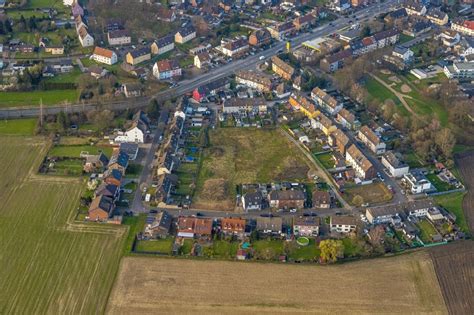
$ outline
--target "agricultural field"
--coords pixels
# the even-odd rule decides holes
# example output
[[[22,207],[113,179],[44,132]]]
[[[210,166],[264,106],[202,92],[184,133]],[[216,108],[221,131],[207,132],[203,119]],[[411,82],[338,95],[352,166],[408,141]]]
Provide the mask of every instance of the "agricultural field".
[[[218,314],[269,313],[342,313],[349,309],[354,313],[389,313],[396,309],[400,313],[417,313],[446,314],[447,312],[429,255],[425,252],[417,252],[409,255],[355,262],[350,264],[327,266],[293,265],[261,263],[237,263],[237,262],[165,259],[144,257],[126,257],[122,261],[117,281],[112,291],[106,313],[111,314],[152,313],[158,309],[163,313],[214,313]]]
[[[371,184],[365,185],[357,185],[350,187],[344,189],[343,197],[351,204],[355,196],[359,195],[363,198],[363,203],[367,203],[370,205],[378,203],[390,201],[393,196],[389,189],[381,182],[376,182]]]
[[[0,135],[4,136],[4,135],[27,136],[32,136],[34,132],[37,120],[35,119],[20,119],[16,120],[0,120]]]
[[[38,175],[36,171],[49,146],[42,138],[11,137],[3,136],[0,140],[0,161],[3,167],[2,171],[0,197],[0,236],[2,240],[0,244],[0,293],[0,313],[7,314],[16,313],[20,314],[45,313],[61,314],[99,313],[103,312],[118,267],[124,240],[125,228],[81,224],[72,222],[84,184],[76,178],[60,178]]]
[[[309,167],[305,159],[292,144],[279,134],[277,130],[270,130],[239,128],[221,128],[209,131],[209,147],[204,149],[202,163],[197,182],[195,198],[193,198],[194,206],[209,209],[225,209],[232,210],[234,206],[234,199],[236,192],[236,185],[244,183],[265,183],[277,181],[305,181]]]
[[[456,164],[458,167],[462,178],[466,188],[467,192],[463,199],[461,197],[462,204],[461,211],[463,211],[465,217],[467,228],[472,232],[474,232],[474,176],[473,172],[474,158],[474,152],[471,151],[456,157]]]

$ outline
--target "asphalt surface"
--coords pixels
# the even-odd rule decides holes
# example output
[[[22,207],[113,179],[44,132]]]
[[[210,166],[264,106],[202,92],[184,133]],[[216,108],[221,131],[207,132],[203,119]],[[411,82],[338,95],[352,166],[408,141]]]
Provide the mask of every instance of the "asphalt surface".
[[[199,76],[191,79],[181,81],[177,87],[171,90],[158,93],[152,97],[161,101],[179,96],[192,91],[196,88],[211,81],[232,75],[238,70],[254,68],[259,63],[263,62],[260,58],[262,55],[266,60],[285,48],[285,42],[278,42],[272,47],[262,52],[244,59],[236,60]],[[392,6],[397,5],[398,1],[392,0],[362,9],[347,18],[341,17],[328,24],[315,28],[310,32],[301,34],[291,39],[293,48],[297,48],[305,41],[331,34],[345,27],[350,26],[349,20],[353,23],[370,19],[383,12],[386,12]],[[104,103],[84,103],[56,106],[48,106],[43,108],[43,114],[56,114],[62,111],[69,112],[80,112],[98,109],[106,109],[121,110],[129,108],[140,108],[146,106],[150,100],[149,96],[144,98],[125,99],[121,101],[117,101]],[[28,117],[37,117],[41,113],[38,104],[33,104],[29,107],[6,108],[0,109],[0,119]],[[351,16],[357,16],[357,20]]]

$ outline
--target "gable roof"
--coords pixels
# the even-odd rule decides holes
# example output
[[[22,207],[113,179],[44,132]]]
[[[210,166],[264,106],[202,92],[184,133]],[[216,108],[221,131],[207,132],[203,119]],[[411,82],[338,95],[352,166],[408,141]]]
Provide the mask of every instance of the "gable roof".
[[[156,65],[159,72],[165,72],[179,69],[179,63],[175,60],[170,60],[166,59],[157,62]]]
[[[100,46],[96,46],[94,49],[93,54],[96,55],[108,58],[112,58],[112,57],[114,54],[115,53],[111,50],[99,47]]]
[[[179,34],[183,37],[185,37],[191,34],[196,32],[195,28],[193,26],[189,25],[187,26],[186,26],[177,31],[176,35],[177,34]]]

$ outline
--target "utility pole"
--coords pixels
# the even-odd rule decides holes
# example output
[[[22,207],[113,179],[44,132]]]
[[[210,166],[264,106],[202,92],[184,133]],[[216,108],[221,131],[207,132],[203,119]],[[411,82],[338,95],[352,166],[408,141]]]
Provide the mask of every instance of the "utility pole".
[[[43,105],[42,98],[40,98],[40,126],[43,127]]]

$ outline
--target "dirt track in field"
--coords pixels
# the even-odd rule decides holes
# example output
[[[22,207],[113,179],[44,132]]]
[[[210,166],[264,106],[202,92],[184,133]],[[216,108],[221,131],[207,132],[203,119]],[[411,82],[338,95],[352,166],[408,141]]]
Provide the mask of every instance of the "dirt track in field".
[[[457,156],[456,159],[456,163],[461,173],[462,178],[467,190],[468,191],[463,200],[463,208],[468,226],[471,233],[474,233],[474,151]]]

